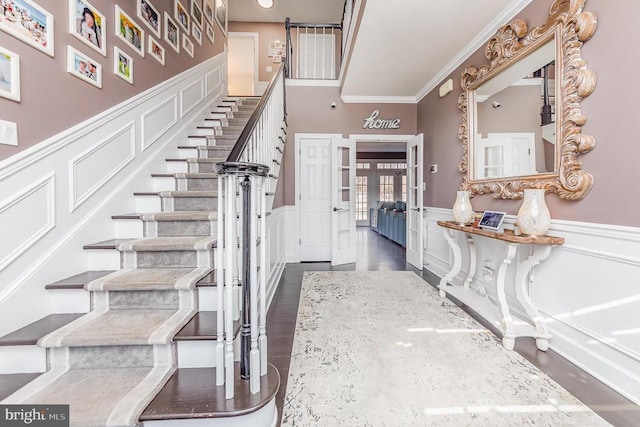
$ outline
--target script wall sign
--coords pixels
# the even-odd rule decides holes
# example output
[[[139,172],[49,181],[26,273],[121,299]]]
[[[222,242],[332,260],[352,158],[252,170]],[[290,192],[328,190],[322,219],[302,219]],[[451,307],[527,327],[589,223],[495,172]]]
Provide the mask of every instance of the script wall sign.
[[[399,129],[400,127],[401,119],[378,119],[379,114],[380,114],[379,110],[373,110],[369,117],[364,119],[363,129]]]

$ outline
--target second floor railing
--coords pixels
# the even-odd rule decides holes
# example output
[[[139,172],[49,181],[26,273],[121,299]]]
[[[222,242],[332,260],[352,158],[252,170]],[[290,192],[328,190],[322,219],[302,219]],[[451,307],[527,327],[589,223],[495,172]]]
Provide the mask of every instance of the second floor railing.
[[[327,24],[293,23],[288,17],[285,22],[287,47],[286,62],[286,72],[287,78],[302,79],[338,79],[342,58],[342,24]]]

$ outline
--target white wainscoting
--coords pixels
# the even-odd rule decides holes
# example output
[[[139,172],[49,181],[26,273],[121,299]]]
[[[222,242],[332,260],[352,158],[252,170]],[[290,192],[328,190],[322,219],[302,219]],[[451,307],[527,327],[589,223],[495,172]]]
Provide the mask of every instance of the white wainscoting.
[[[111,215],[137,211],[133,192],[153,191],[152,173],[168,172],[166,158],[179,157],[177,146],[186,142],[190,126],[209,105],[226,95],[226,53],[222,53],[98,115],[56,135],[0,163],[0,232],[3,242],[0,252],[0,336],[14,330],[55,311],[57,307],[51,292],[44,289],[47,284],[89,269],[88,257],[82,245],[115,238],[115,225]]]
[[[266,290],[267,298],[267,307],[269,307],[272,301],[276,291],[286,263],[285,228],[285,224],[287,224],[286,207],[283,206],[272,210],[271,215],[267,217],[268,241],[267,256],[270,262],[269,271],[269,277]]]
[[[635,402],[640,403],[640,280],[640,228],[554,220],[549,234],[564,237],[565,244],[554,249],[548,259],[534,269],[533,301],[548,319],[551,333],[550,347],[557,352]],[[452,261],[449,248],[437,220],[452,220],[451,209],[425,208],[426,226],[425,267],[441,277],[448,272]],[[495,275],[483,275],[483,264],[498,267],[505,250],[505,244],[478,236],[476,242],[478,265],[472,286],[484,287],[491,296],[495,289]],[[515,217],[507,217],[507,224],[514,224]],[[468,263],[463,263],[463,276],[468,270]],[[513,290],[507,289],[508,294],[513,295]]]

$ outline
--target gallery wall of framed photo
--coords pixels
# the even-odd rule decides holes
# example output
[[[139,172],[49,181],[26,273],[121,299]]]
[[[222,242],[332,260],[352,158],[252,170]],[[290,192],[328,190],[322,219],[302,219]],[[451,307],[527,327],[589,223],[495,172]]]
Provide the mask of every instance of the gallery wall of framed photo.
[[[226,42],[227,0],[0,0],[0,119],[18,124],[18,146],[0,145],[0,161],[51,137],[179,74],[223,52]]]

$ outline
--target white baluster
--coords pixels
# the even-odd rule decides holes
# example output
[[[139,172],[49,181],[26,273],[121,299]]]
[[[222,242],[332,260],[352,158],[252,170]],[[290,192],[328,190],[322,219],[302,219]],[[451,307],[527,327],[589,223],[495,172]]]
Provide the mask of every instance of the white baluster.
[[[267,270],[271,266],[266,256],[266,250],[268,245],[266,227],[266,208],[265,183],[268,182],[268,178],[262,178],[259,194],[260,206],[260,237],[261,241],[260,252],[260,279],[259,283],[260,289],[259,295],[260,307],[259,330],[260,369],[261,375],[267,374],[267,360],[268,352],[266,329],[266,302]]]
[[[235,383],[234,376],[233,329],[233,291],[236,286],[237,281],[236,270],[233,256],[226,256],[225,283],[225,290],[224,294],[225,304],[225,329],[226,333],[225,340],[225,367],[226,381],[225,393],[226,399],[230,399],[234,397],[234,387]],[[236,239],[235,226],[236,222],[235,219],[236,181],[235,176],[229,176],[226,180],[226,184],[227,203],[225,228],[226,230],[225,240],[228,244],[231,254],[236,253],[235,246]]]
[[[224,247],[225,243],[224,228],[225,202],[224,191],[224,176],[218,175],[217,185],[218,189],[217,231],[217,239],[215,263],[216,272],[217,310],[217,334],[216,357],[216,386],[224,385],[224,285],[225,281],[224,274],[225,270],[224,265],[224,258],[226,251]]]
[[[251,177],[251,189],[250,193],[251,203],[250,231],[251,241],[249,242],[250,248],[250,282],[251,286],[250,291],[251,303],[250,307],[251,319],[251,340],[250,363],[250,388],[252,395],[260,391],[260,356],[258,348],[258,326],[259,322],[258,315],[258,289],[257,258],[257,240],[258,236],[257,229],[257,202],[257,193],[258,187],[257,183],[258,179],[255,177]]]

